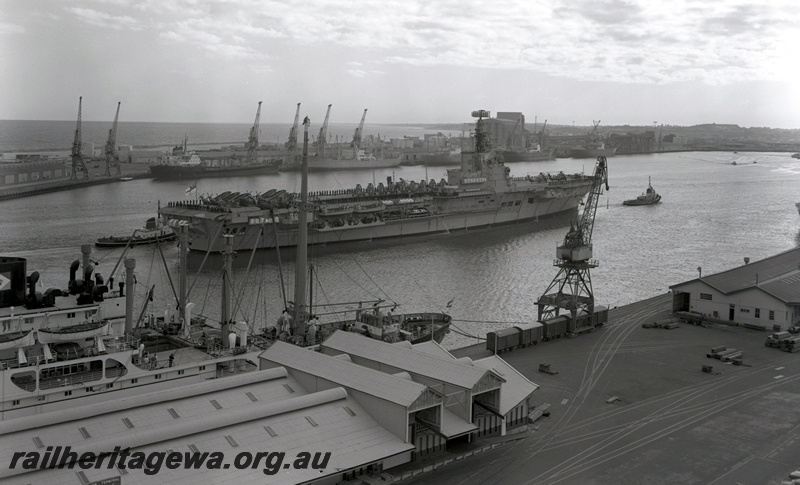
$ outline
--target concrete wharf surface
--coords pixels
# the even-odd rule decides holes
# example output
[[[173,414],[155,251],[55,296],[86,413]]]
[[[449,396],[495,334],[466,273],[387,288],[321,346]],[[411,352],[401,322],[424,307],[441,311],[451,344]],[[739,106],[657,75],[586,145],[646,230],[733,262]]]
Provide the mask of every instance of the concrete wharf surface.
[[[147,178],[151,177],[148,164],[140,163],[119,163],[121,175],[105,176],[105,162],[98,163],[96,167],[94,162],[86,162],[88,176],[86,180],[81,172],[78,179],[73,181],[68,178],[63,178],[55,180],[40,180],[0,187],[0,201],[67,190],[72,190],[94,185],[109,183],[120,183],[120,177]],[[112,174],[117,172],[112,168]]]
[[[642,323],[671,318],[671,296],[667,294],[611,310],[608,324],[597,331],[569,339],[564,338],[500,354],[509,363],[540,387],[533,395],[536,405],[549,403],[551,416],[539,418],[526,432],[507,437],[510,442],[443,466],[430,467],[431,463],[417,464],[434,469],[399,483],[464,484],[682,484],[779,484],[800,466],[800,356],[764,346],[767,332],[717,324],[706,327],[684,324],[674,329],[642,328]],[[711,348],[722,345],[744,351],[743,366],[736,366],[706,357]],[[480,354],[480,345],[454,352],[461,355]],[[539,363],[549,363],[556,376],[538,372]],[[713,365],[713,373],[702,373],[703,365]],[[473,444],[478,448],[485,447],[486,441]],[[438,458],[439,463],[448,458],[447,453]]]

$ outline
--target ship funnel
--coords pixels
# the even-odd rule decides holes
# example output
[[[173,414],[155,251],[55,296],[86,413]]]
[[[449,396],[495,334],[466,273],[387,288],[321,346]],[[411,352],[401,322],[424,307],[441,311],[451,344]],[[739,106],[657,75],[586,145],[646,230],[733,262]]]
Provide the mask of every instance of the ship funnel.
[[[28,279],[29,287],[29,294],[34,296],[35,292],[35,288],[40,278],[40,276],[38,272],[34,271],[35,272],[32,272]]]
[[[70,277],[69,282],[75,281],[77,271],[80,266],[80,262],[79,260],[75,260],[70,266]]]

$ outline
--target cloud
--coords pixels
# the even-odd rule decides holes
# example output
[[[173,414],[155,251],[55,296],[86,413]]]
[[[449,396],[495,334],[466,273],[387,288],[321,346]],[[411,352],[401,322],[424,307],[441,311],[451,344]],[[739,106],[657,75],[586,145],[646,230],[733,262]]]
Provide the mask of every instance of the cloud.
[[[800,9],[790,0],[759,2],[724,0],[699,4],[685,0],[493,0],[461,0],[426,2],[419,0],[310,0],[300,3],[269,0],[254,2],[247,0],[143,0],[127,6],[117,4],[117,0],[95,1],[95,9],[73,7],[69,10],[86,22],[103,27],[137,30],[148,24],[164,41],[188,44],[225,59],[277,60],[276,40],[287,46],[342,48],[342,62],[362,58],[366,64],[348,72],[360,78],[391,64],[426,66],[453,66],[524,70],[575,79],[657,83],[696,80],[712,84],[728,81],[734,73],[741,80],[772,79],[785,73],[780,67],[789,56],[791,44],[800,28]]]
[[[26,29],[22,26],[8,23],[4,22],[0,22],[0,35],[15,34],[21,34],[26,32]]]
[[[117,16],[111,15],[94,9],[75,7],[71,7],[66,9],[82,20],[92,25],[119,30],[125,29],[134,31],[143,30],[144,26],[136,19],[127,15]]]

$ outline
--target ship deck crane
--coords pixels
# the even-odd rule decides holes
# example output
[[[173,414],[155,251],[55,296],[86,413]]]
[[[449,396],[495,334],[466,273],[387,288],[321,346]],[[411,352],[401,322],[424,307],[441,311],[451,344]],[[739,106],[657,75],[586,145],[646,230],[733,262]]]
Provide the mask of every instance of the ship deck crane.
[[[327,146],[327,131],[330,111],[332,106],[330,103],[327,108],[326,115],[318,136],[317,141],[317,155],[324,157]]]
[[[358,127],[356,128],[351,146],[355,149],[359,149],[361,144],[362,139],[363,127],[367,110],[368,109],[364,109],[364,111]]]
[[[121,102],[118,102],[117,108],[112,127],[109,131],[109,136],[105,146],[105,161],[106,165],[105,170],[105,176],[110,177],[111,175],[111,166],[115,168],[116,177],[121,175],[121,168],[119,163],[119,159],[116,142],[117,134],[118,118]]]
[[[257,162],[257,154],[259,142],[258,139],[259,126],[261,106],[262,102],[259,101],[254,123],[250,131],[249,138],[247,144],[247,149],[246,162],[250,164]]]
[[[588,330],[592,330],[591,319],[594,309],[594,298],[591,280],[590,269],[598,266],[598,261],[592,258],[592,235],[599,198],[603,191],[603,184],[608,191],[608,182],[607,161],[605,156],[598,156],[593,178],[593,184],[585,203],[583,212],[577,224],[572,224],[562,244],[557,247],[557,258],[553,264],[561,269],[537,302],[539,321],[558,316],[563,311],[568,311],[571,316],[568,326],[568,334],[573,335]]]
[[[73,143],[71,151],[72,169],[70,180],[77,180],[77,173],[80,169],[83,171],[83,179],[88,180],[89,178],[88,171],[83,159],[82,152],[81,121],[82,97],[79,97],[79,106],[76,129]]]

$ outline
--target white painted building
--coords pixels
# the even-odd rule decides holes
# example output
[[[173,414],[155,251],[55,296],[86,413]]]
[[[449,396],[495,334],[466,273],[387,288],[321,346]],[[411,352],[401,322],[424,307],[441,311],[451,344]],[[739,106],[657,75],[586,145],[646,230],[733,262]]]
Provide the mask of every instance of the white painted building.
[[[743,265],[726,271],[693,279],[670,287],[673,294],[673,311],[689,311],[702,314],[713,320],[760,326],[769,331],[776,330],[785,330],[800,319],[800,247],[761,260]]]

